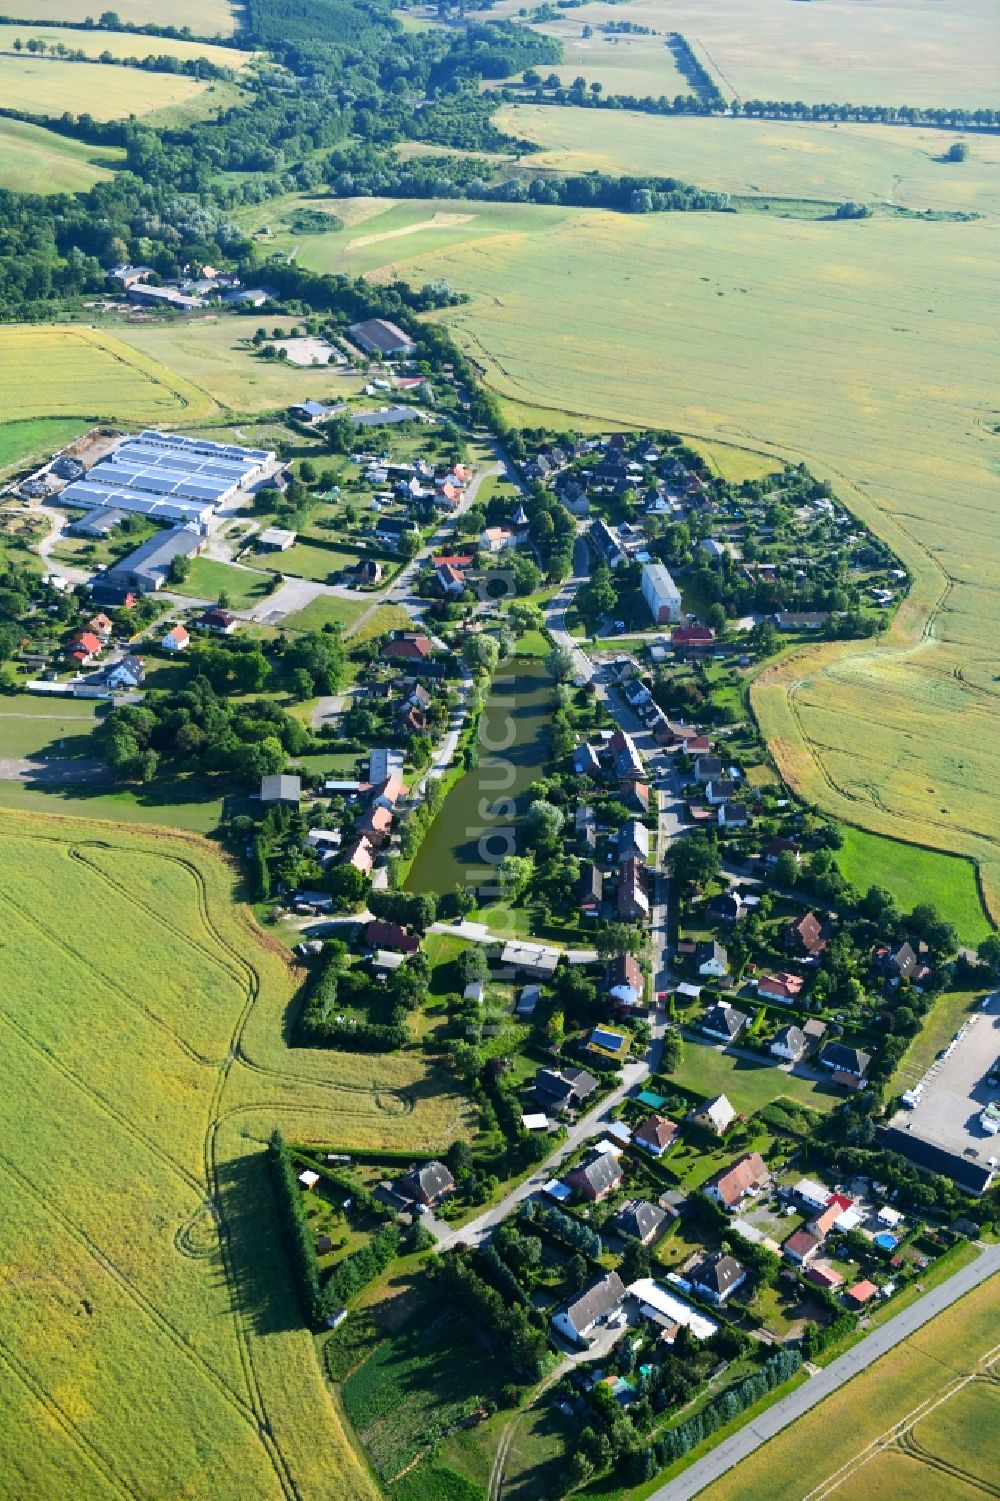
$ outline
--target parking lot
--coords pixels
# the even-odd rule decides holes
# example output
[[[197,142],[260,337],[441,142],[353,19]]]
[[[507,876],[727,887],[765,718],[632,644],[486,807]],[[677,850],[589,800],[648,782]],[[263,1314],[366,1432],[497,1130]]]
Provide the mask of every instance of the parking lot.
[[[987,1009],[980,1009],[965,1023],[960,1036],[930,1068],[919,1086],[919,1099],[914,1109],[902,1108],[892,1120],[891,1127],[911,1134],[955,1154],[986,1164],[992,1156],[1000,1156],[1000,1138],[986,1134],[979,1122],[980,1113],[989,1102],[1000,1099],[1000,1084],[991,1085],[987,1079],[996,1075],[1000,1048],[1000,991],[988,998]]]

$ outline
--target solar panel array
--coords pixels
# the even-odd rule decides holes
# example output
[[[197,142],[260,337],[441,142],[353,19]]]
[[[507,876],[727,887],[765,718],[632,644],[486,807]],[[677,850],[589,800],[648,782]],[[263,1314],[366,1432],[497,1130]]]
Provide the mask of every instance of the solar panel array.
[[[108,507],[143,515],[154,521],[174,521],[204,523],[212,513],[213,505],[184,498],[165,498],[130,490],[109,487],[84,480],[72,483],[63,489],[57,497],[58,504],[87,510]],[[92,473],[99,474],[99,467]]]
[[[274,457],[273,452],[149,430],[136,437],[124,439],[115,451],[97,463],[84,478],[70,484],[59,494],[60,503],[87,509],[111,506],[157,520],[204,524],[213,511],[241,487],[258,478]]]

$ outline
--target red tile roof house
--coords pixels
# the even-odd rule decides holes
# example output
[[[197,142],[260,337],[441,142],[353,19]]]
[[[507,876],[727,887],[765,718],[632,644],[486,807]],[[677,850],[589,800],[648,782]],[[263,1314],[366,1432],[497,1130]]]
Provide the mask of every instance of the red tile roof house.
[[[714,630],[706,626],[694,623],[685,625],[677,625],[671,632],[671,644],[675,647],[704,646],[713,643],[716,639]]]
[[[190,639],[189,633],[182,624],[175,624],[162,640],[161,645],[166,651],[182,651],[189,645]]]
[[[877,1286],[868,1279],[863,1279],[847,1290],[846,1296],[859,1307],[865,1306],[878,1292]]]
[[[782,1249],[783,1254],[788,1260],[805,1265],[817,1255],[821,1247],[819,1241],[804,1229],[799,1229],[791,1234],[783,1244]]]
[[[438,564],[435,571],[435,577],[437,586],[445,596],[463,594],[466,588],[464,573],[451,564]]]
[[[806,1279],[815,1285],[830,1291],[834,1290],[842,1285],[844,1281],[843,1276],[834,1268],[825,1263],[817,1263],[808,1267],[805,1273]]]
[[[808,1231],[822,1241],[827,1237],[844,1211],[838,1203],[831,1203],[807,1225]]]
[[[739,1208],[744,1199],[761,1191],[771,1183],[771,1176],[766,1164],[759,1153],[753,1152],[745,1155],[711,1179],[705,1187],[704,1192],[728,1210],[733,1211]]]
[[[659,1159],[672,1144],[678,1133],[678,1126],[663,1115],[651,1114],[634,1132],[632,1141]]]
[[[788,1004],[796,1000],[802,991],[804,982],[801,977],[783,971],[773,975],[769,975],[759,978],[756,983],[758,996]]]
[[[238,623],[237,619],[226,610],[221,608],[210,608],[200,618],[198,624],[203,628],[216,633],[229,635],[235,630]]]
[[[419,660],[428,659],[433,651],[429,637],[420,633],[403,633],[381,647],[381,656],[405,660]]]
[[[617,1005],[628,1007],[641,1006],[644,995],[644,979],[641,967],[636,959],[630,955],[621,955],[609,960],[606,971],[605,982],[608,993]]]
[[[356,833],[365,837],[374,844],[382,844],[389,836],[391,831],[393,816],[391,810],[381,805],[372,805],[362,814],[356,825]]]
[[[633,811],[644,813],[649,811],[649,788],[646,783],[636,778],[626,778],[619,783],[619,794],[626,807]]]
[[[358,835],[350,844],[345,851],[344,862],[365,874],[370,874],[373,866],[374,850],[370,841],[364,835]]]
[[[371,805],[394,809],[406,790],[401,778],[396,774],[392,774],[381,782],[374,784],[371,789]]]
[[[80,631],[74,638],[67,649],[67,654],[75,661],[82,665],[86,665],[98,655],[102,648],[102,643],[95,634],[89,631]]]
[[[786,947],[814,958],[819,956],[828,947],[829,941],[820,922],[812,912],[807,912],[800,920],[791,922],[785,929],[784,938]]]
[[[113,634],[113,622],[105,613],[99,612],[86,622],[86,630],[94,634],[103,640],[107,640]]]
[[[367,946],[377,949],[383,949],[406,954],[416,954],[420,946],[420,940],[400,925],[373,920],[365,926],[365,942]]]

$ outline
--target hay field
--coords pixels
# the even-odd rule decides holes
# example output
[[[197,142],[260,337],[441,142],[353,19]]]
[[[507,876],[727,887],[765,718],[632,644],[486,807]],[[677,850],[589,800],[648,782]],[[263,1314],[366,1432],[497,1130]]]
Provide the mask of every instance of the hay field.
[[[60,43],[71,50],[82,50],[89,57],[97,58],[106,51],[116,58],[142,58],[165,55],[174,56],[184,60],[202,58],[218,66],[239,69],[249,61],[252,53],[214,44],[108,30],[65,27],[32,27],[30,22],[0,23],[0,52],[10,52],[16,38],[26,45],[29,40],[43,40],[50,51]]]
[[[520,105],[501,108],[495,119],[499,128],[542,145],[545,149],[531,159],[533,165],[571,173],[592,171],[673,175],[707,190],[757,198],[814,199],[837,202],[851,199],[914,209],[972,212],[993,217],[1000,215],[1000,137],[969,135],[970,158],[962,164],[942,160],[958,134],[953,131],[856,124],[743,120],[678,116],[660,117],[625,111],[612,114],[581,108]]]
[[[590,6],[564,13],[564,18],[557,22],[538,24],[535,29],[562,42],[564,55],[561,63],[543,66],[540,70],[545,77],[554,72],[563,84],[569,86],[577,76],[583,76],[588,84],[599,81],[605,94],[622,94],[671,98],[690,92],[690,85],[676,65],[673,53],[666,45],[666,32],[673,29],[663,18],[662,10],[658,21],[642,20],[657,31],[658,35],[603,34],[594,27],[592,37],[583,37],[583,30]],[[635,20],[630,4],[628,20]]]
[[[94,146],[67,138],[41,127],[21,121],[2,119],[0,123],[0,189],[29,193],[82,192],[112,175],[111,169],[124,162],[124,152],[115,148]]]
[[[236,32],[238,21],[238,8],[228,0],[171,0],[169,8],[169,24],[181,28],[188,26],[195,36],[230,36]],[[8,9],[30,20],[45,20],[81,24],[89,16],[100,15],[100,7],[94,5],[93,0],[19,0],[19,4]],[[114,13],[124,22],[137,25],[164,24],[165,10],[158,0],[115,0]]]
[[[375,1492],[325,1389],[311,1340],[301,1327],[260,1147],[275,1123],[296,1136],[358,1145],[426,1142],[435,1151],[464,1129],[460,1104],[418,1061],[289,1051],[281,1037],[292,978],[276,946],[266,947],[233,897],[231,875],[201,841],[81,822],[6,814],[1,841],[4,869],[0,1018],[5,1063],[0,1158],[0,1355],[4,1450],[0,1496],[114,1497],[369,1499]]]
[[[259,359],[247,343],[262,319],[221,316],[165,323],[133,324],[115,330],[120,343],[132,351],[135,358],[170,371],[172,377],[198,390],[204,403],[210,403],[234,413],[248,415],[283,408],[306,397],[339,399],[357,393],[364,385],[363,379],[339,375],[330,367],[305,368]]]
[[[1000,1332],[1000,1296],[995,1280],[973,1291],[848,1383],[701,1493],[701,1501],[799,1501],[805,1496],[834,1501],[886,1501],[902,1495],[933,1501],[967,1501],[991,1487],[998,1399],[995,1374]]]
[[[541,231],[453,249],[406,265],[414,283],[442,276],[474,295],[471,304],[443,314],[495,389],[519,402],[621,422],[664,424],[697,436],[807,462],[896,549],[914,575],[913,591],[883,641],[804,648],[757,681],[753,703],[784,770],[803,794],[853,823],[980,860],[994,913],[1000,913],[1000,841],[993,809],[1000,778],[1000,531],[996,524],[997,425],[995,328],[1000,310],[996,228],[990,223],[933,223],[884,219],[852,224],[686,214],[639,217],[576,213]]]
[[[626,13],[608,0],[596,0],[572,11],[573,27],[591,24],[596,34],[600,25],[624,19],[662,31],[675,30],[685,36],[727,97],[885,105],[995,107],[1000,86],[996,63],[1000,18],[993,0],[950,0],[946,8],[935,0],[813,0],[808,4],[775,0],[630,0]],[[519,0],[500,0],[484,17],[514,16],[520,9]],[[637,79],[627,93],[643,93]],[[590,79],[586,66],[577,70]]]
[[[557,207],[444,200],[389,201],[389,206],[357,222],[352,206],[357,200],[319,201],[315,207],[328,206],[347,221],[345,229],[293,239],[298,247],[297,262],[315,272],[391,276],[397,269],[405,270],[412,261],[459,244],[464,247],[487,241],[502,242],[506,236],[541,231],[565,221],[572,211]]]
[[[182,378],[109,333],[78,325],[38,325],[12,325],[0,328],[0,387],[4,392],[4,417],[7,422],[36,418],[39,411],[50,417],[80,417],[82,424],[92,420],[195,422],[217,412],[215,401]]]
[[[75,114],[90,113],[96,120],[104,121],[146,114],[191,101],[205,91],[206,83],[176,75],[148,72],[140,69],[3,54],[0,58],[0,97],[5,107],[42,115],[57,117],[68,111]]]

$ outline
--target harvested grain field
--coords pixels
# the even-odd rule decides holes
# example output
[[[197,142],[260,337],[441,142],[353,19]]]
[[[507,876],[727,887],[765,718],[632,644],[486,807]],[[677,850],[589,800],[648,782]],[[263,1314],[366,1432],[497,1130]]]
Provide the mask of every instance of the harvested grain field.
[[[992,1489],[993,1445],[1000,1404],[995,1374],[1000,1356],[1000,1297],[995,1281],[981,1285],[734,1468],[702,1493],[701,1501],[869,1501],[907,1495],[931,1501],[967,1501]]]

